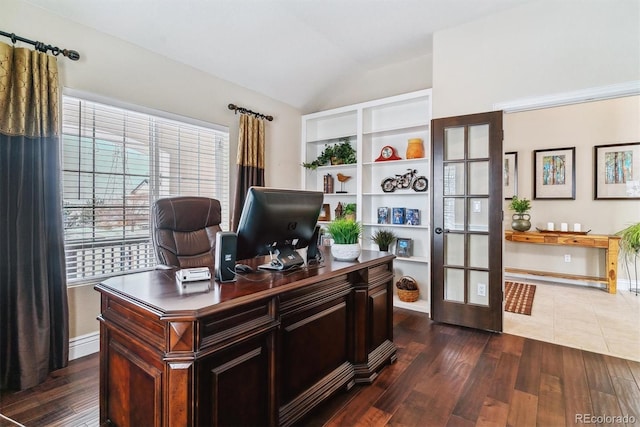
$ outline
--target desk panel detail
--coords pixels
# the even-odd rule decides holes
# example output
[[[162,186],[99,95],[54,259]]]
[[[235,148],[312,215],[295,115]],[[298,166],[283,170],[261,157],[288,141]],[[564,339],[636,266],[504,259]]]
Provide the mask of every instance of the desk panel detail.
[[[100,425],[135,426],[200,426],[251,425],[288,426],[298,422],[312,409],[340,389],[350,389],[356,382],[369,383],[375,380],[380,369],[397,359],[392,335],[393,255],[364,251],[357,263],[333,262],[327,252],[325,265],[316,269],[272,273],[256,272],[233,283],[220,284],[212,281],[197,292],[187,291],[176,285],[172,270],[146,272],[106,280],[95,287],[101,294]]]

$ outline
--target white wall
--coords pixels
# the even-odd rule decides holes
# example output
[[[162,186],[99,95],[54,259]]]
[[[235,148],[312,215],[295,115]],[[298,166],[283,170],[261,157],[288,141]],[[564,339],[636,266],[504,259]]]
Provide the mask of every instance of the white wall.
[[[433,110],[435,118],[489,111],[498,103],[635,81],[640,77],[640,3],[636,0],[622,0],[611,2],[599,0],[565,1],[539,0],[463,25],[436,33],[434,37]],[[534,226],[549,222],[578,222],[595,233],[610,234],[620,229],[627,223],[640,220],[640,204],[636,201],[593,201],[592,146],[620,142],[640,141],[639,108],[638,96],[612,101],[505,115],[504,122],[505,132],[504,151],[518,151],[519,194],[524,197],[532,198],[532,152],[536,149],[576,146],[577,180],[576,201],[533,201],[532,219]],[[537,245],[509,244],[505,248],[505,266],[542,270],[548,269],[577,274],[602,275],[605,269],[600,255],[586,249],[574,249],[569,252],[557,247],[544,247],[543,252]],[[572,264],[564,264],[563,253],[573,253]],[[510,218],[510,212],[505,209],[505,218]],[[505,220],[505,227],[510,229],[510,221]]]
[[[633,0],[606,1],[602,0],[540,0],[434,34],[433,103],[434,118],[445,117],[492,110],[493,104],[534,96],[552,94],[637,80],[640,73],[640,2]]]
[[[432,75],[433,55],[427,55],[388,65],[356,77],[346,78],[340,82],[335,82],[332,86],[316,96],[314,101],[309,107],[304,109],[305,114],[387,97],[415,91],[432,87]]]
[[[77,50],[82,58],[75,62],[60,56],[58,62],[61,86],[96,94],[100,96],[193,118],[230,127],[231,183],[234,184],[238,133],[238,117],[226,107],[231,102],[275,117],[274,122],[267,122],[266,185],[277,187],[299,187],[301,167],[291,167],[300,163],[300,151],[301,115],[299,111],[282,103],[137,47],[125,41],[97,32],[79,24],[64,19],[18,0],[2,0],[0,11],[0,29],[34,40],[40,40],[59,47]],[[98,330],[97,316],[99,312],[98,294],[89,286],[69,288],[70,310],[70,337],[81,336]],[[1,42],[10,43],[10,39],[2,38]]]

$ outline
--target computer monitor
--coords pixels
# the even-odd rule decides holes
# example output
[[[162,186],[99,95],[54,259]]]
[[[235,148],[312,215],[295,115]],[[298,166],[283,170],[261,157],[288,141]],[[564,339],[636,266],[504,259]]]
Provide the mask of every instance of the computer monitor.
[[[315,248],[314,233],[323,201],[323,193],[315,191],[270,188],[264,187],[251,187],[248,192],[241,215],[237,231],[237,247],[236,260],[242,260],[271,254],[271,260],[268,264],[260,265],[260,269],[285,270],[304,265],[304,260],[296,250],[311,245]]]

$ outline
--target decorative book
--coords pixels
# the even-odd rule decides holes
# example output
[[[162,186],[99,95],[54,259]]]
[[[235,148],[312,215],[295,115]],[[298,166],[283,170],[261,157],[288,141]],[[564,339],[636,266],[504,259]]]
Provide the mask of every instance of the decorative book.
[[[387,207],[379,207],[377,211],[377,223],[380,224],[389,224],[389,208]]]
[[[406,209],[406,219],[405,223],[408,225],[420,225],[420,210],[418,209]]]
[[[393,209],[392,207],[392,224],[397,224],[401,225],[405,224],[405,208],[398,208],[394,207]]]

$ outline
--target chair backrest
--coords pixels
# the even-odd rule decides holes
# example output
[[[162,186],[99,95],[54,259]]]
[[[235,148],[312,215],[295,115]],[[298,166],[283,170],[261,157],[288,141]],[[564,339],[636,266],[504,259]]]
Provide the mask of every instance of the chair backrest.
[[[183,268],[200,267],[206,266],[213,268],[215,264],[215,251],[216,233],[221,230],[221,206],[219,200],[202,197],[195,197],[185,196],[160,199],[153,204],[152,212],[153,224],[153,242],[157,258],[161,264]]]

